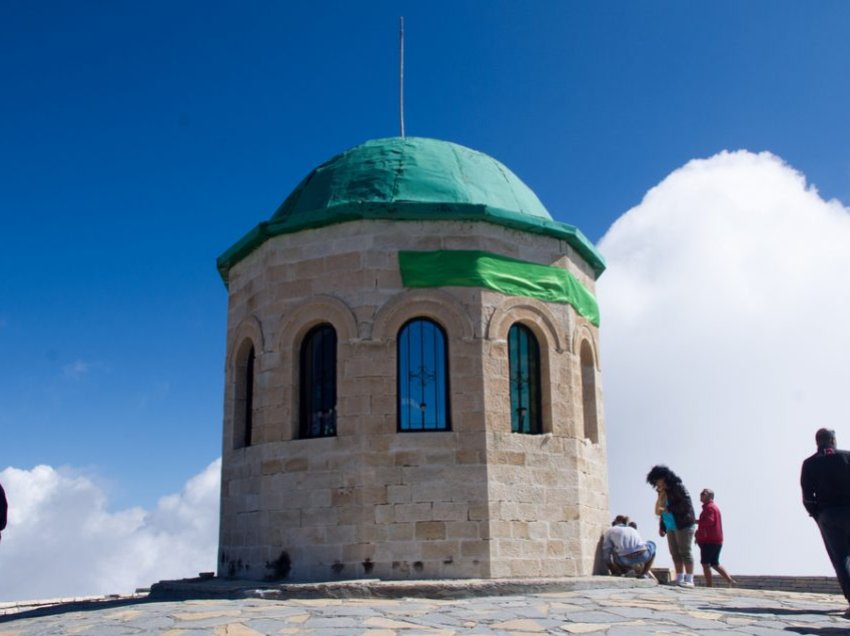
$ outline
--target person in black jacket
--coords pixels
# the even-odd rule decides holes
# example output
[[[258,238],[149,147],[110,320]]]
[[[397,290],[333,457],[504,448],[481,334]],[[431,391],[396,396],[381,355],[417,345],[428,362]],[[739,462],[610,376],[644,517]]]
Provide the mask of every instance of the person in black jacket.
[[[2,532],[5,528],[7,523],[7,516],[8,506],[6,496],[1,483],[0,486],[0,537],[2,537]]]
[[[845,597],[850,601],[850,451],[837,450],[835,431],[823,428],[816,432],[817,452],[803,462],[800,480],[804,507],[815,520],[821,533],[827,552],[835,571]],[[850,618],[850,607],[844,614],[844,618]]]
[[[656,512],[659,516],[659,535],[667,537],[668,545],[677,575],[676,585],[690,588],[694,587],[693,576],[694,565],[692,545],[696,528],[696,519],[691,499],[681,479],[665,465],[655,465],[647,475],[647,483],[655,487],[658,493]]]

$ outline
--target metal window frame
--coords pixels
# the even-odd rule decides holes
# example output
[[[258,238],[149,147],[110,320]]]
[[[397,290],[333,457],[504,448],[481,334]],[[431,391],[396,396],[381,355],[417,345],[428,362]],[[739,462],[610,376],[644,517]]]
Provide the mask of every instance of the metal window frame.
[[[335,328],[329,323],[322,323],[310,329],[302,340],[299,352],[299,439],[307,439],[337,436],[336,406],[337,398],[337,336]],[[318,429],[313,424],[313,417],[317,412],[320,420]],[[317,387],[319,395],[317,400],[315,395]],[[326,341],[332,337],[330,344]]]
[[[511,407],[511,433],[538,435],[543,432],[541,376],[541,355],[539,342],[531,329],[521,323],[515,323],[509,328],[508,336],[509,388]],[[516,354],[511,353],[516,349]]]
[[[424,315],[407,320],[398,331],[396,346],[397,433],[421,433],[448,432],[452,430],[451,419],[449,345],[446,330],[436,321]],[[434,368],[434,398],[437,403],[436,412],[437,418],[433,427],[425,427],[423,407],[423,421],[420,427],[413,428],[404,425],[403,412],[406,407],[410,412],[411,406],[403,404],[404,397],[409,396],[411,392],[409,388],[403,393],[403,382],[406,377],[408,386],[410,386],[411,368],[403,368],[403,347],[407,348],[405,359],[410,362],[410,330],[417,325],[431,329],[433,334],[440,336],[442,347],[438,350],[439,343],[435,337],[431,338],[430,346],[436,368],[438,351],[442,356],[442,369]],[[424,382],[426,370],[423,364],[418,373],[422,375],[420,382]],[[424,336],[420,335],[420,345],[424,350]],[[412,417],[408,415],[408,422],[412,421]]]

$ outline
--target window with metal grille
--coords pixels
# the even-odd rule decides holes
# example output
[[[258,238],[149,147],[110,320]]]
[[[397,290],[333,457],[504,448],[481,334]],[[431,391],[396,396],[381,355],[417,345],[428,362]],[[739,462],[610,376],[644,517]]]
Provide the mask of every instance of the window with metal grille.
[[[300,353],[300,438],[310,438],[332,436],[336,435],[336,359],[337,339],[335,330],[331,325],[323,324],[310,330],[303,340]]]
[[[397,343],[398,376],[398,431],[450,431],[449,410],[447,339],[444,330],[436,323],[426,318],[417,318],[406,323],[400,330]]]
[[[540,385],[540,355],[538,342],[531,330],[520,324],[515,324],[509,329],[508,344],[510,374],[511,428],[512,432],[530,434],[538,434],[542,432]]]

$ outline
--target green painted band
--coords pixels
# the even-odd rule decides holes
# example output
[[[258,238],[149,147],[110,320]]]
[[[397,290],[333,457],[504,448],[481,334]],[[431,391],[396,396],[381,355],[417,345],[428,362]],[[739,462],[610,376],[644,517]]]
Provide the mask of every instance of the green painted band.
[[[530,297],[548,302],[567,303],[594,325],[599,326],[599,307],[594,295],[569,272],[561,268],[519,260],[483,251],[442,250],[425,252],[400,251],[398,255],[403,285],[412,288],[458,286],[487,288],[507,295]]]

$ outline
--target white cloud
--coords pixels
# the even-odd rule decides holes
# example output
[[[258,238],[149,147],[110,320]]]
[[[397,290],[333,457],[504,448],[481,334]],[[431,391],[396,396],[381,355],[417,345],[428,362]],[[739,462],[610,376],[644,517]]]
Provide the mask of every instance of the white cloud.
[[[74,360],[76,361],[64,365],[62,369],[63,375],[66,379],[75,380],[79,380],[88,374],[91,370],[93,366],[91,363],[81,360]]]
[[[770,153],[724,152],[706,160],[694,160],[667,177],[612,226],[599,245],[609,264],[597,287],[602,307],[602,352],[612,512],[635,516],[645,536],[657,536],[652,491],[643,479],[653,463],[664,463],[680,474],[694,496],[704,487],[714,487],[723,515],[726,534],[723,559],[731,573],[828,574],[833,573],[815,525],[800,505],[799,470],[802,459],[814,451],[814,431],[822,425],[836,429],[840,443],[850,444],[848,372],[850,357],[850,212],[837,201],[824,201],[801,175]],[[671,564],[665,545],[661,546],[662,563]]]
[[[16,574],[0,577],[0,601],[130,592],[163,579],[196,576],[199,571],[213,571],[216,565],[220,471],[220,460],[216,460],[203,471],[189,480],[180,493],[161,498],[155,510],[148,512],[138,507],[116,512],[109,511],[105,492],[94,480],[77,470],[38,466],[30,470],[8,468],[0,473],[0,478],[9,499],[9,524],[0,541],[0,572]]]
[[[704,486],[715,488],[727,535],[723,559],[732,573],[832,574],[818,532],[800,504],[798,480],[800,461],[813,451],[813,432],[820,426],[836,427],[840,441],[850,442],[850,426],[841,427],[850,410],[846,368],[850,352],[850,248],[850,213],[840,203],[823,201],[803,176],[769,153],[734,152],[690,162],[647,193],[645,199],[616,222],[599,244],[610,265],[598,284],[602,311],[602,348],[612,513],[626,513],[637,520],[645,536],[655,536],[654,493],[643,480],[653,463],[666,463],[681,475],[694,495]],[[10,520],[0,545],[0,572],[16,574],[0,576],[0,601],[131,591],[162,579],[184,577],[216,568],[220,460],[216,460],[176,494],[163,497],[151,513],[138,507],[111,513],[105,492],[92,478],[77,470],[39,466],[27,471],[8,467],[0,476],[10,500]],[[70,378],[89,370],[81,361],[65,369]],[[670,565],[665,546],[661,545],[659,563]]]
[[[98,373],[109,373],[110,369],[109,365],[103,362],[78,359],[62,366],[62,375],[65,380],[74,382],[83,380]],[[156,388],[157,392],[166,394],[168,389],[167,385],[163,388],[158,384]]]

